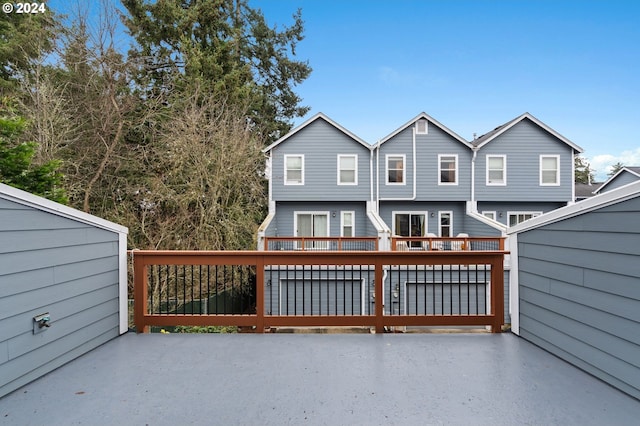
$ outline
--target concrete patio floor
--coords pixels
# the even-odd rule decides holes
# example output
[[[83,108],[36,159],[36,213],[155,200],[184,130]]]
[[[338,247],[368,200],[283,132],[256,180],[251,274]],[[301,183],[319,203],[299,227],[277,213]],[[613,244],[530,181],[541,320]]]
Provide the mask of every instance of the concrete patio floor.
[[[240,425],[549,425],[630,425],[640,423],[640,402],[512,334],[329,334],[203,335],[165,334],[139,335],[127,333],[0,400],[0,424],[5,425]]]

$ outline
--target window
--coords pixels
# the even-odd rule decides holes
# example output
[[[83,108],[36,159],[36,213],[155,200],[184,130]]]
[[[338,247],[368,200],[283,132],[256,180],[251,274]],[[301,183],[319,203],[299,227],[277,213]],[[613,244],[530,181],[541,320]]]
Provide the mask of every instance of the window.
[[[422,237],[426,235],[427,229],[427,212],[416,213],[410,212],[393,212],[393,231],[394,235],[408,237]],[[417,241],[412,241],[409,245],[409,247],[421,247],[421,242]]]
[[[452,223],[452,219],[453,213],[450,211],[440,211],[439,214],[439,233],[440,237],[453,237]]]
[[[496,220],[496,212],[494,211],[484,211],[483,210],[482,215],[490,219],[495,220]]]
[[[518,224],[534,217],[540,216],[543,212],[508,212],[508,226],[514,226]]]
[[[285,163],[284,180],[284,185],[304,185],[304,155],[285,155],[284,158]]]
[[[354,215],[354,211],[341,211],[341,237],[355,237]]]
[[[357,185],[357,155],[338,155],[338,174],[337,179],[338,185]]]
[[[487,164],[486,181],[486,185],[506,185],[506,156],[502,155],[487,155],[486,160]]]
[[[405,162],[405,155],[386,155],[387,169],[387,184],[396,184],[405,185],[405,170],[404,166]]]
[[[556,186],[560,184],[559,167],[560,159],[558,155],[540,155],[540,185],[547,186]]]
[[[423,119],[419,119],[416,123],[416,134],[427,134],[428,132],[428,122],[426,119],[422,118]]]
[[[439,155],[439,185],[457,185],[457,155]]]

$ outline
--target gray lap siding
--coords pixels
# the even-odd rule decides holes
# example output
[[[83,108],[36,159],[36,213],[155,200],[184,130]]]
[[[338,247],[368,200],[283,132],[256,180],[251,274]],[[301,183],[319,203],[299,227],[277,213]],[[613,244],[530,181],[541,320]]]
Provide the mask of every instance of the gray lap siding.
[[[84,223],[50,213],[0,197],[0,378],[0,396],[10,392],[95,347],[119,335],[119,234]],[[51,313],[51,326],[41,333],[33,335],[33,317],[44,312]]]
[[[640,253],[640,197],[626,201],[518,234],[519,269],[520,335],[640,399],[640,270],[637,265]]]

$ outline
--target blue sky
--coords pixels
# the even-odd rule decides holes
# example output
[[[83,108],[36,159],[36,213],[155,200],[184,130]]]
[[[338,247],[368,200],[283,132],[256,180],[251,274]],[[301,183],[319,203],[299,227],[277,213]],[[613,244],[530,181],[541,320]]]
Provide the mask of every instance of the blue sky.
[[[640,1],[607,0],[555,1],[538,0],[468,1],[450,0],[414,1],[252,0],[251,6],[262,9],[269,23],[289,25],[292,21],[291,15],[299,6],[302,10],[306,37],[299,47],[297,56],[308,60],[313,69],[310,78],[297,88],[311,110],[309,116],[321,111],[366,141],[373,143],[423,111],[468,140],[487,132],[525,112],[529,112],[584,149],[600,180],[606,179],[607,167],[616,162],[640,166],[640,94]]]
[[[596,170],[598,180],[605,180],[609,165],[619,162],[640,167],[640,95],[640,1],[624,0],[393,0],[248,0],[252,7],[261,9],[271,25],[291,25],[294,11],[301,7],[305,26],[305,39],[298,45],[297,58],[307,60],[313,69],[311,76],[296,89],[311,110],[307,116],[295,121],[297,125],[317,112],[322,112],[365,140],[374,143],[423,111],[468,140],[487,132],[525,112],[529,112],[584,149],[584,155]],[[54,10],[61,11],[67,4],[61,0],[53,0],[48,3]]]

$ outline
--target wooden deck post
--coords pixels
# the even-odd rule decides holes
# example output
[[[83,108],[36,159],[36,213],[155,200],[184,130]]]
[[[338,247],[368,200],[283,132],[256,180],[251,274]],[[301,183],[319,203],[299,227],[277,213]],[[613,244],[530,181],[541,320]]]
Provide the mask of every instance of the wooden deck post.
[[[134,320],[137,333],[147,333],[149,329],[145,322],[145,317],[147,314],[148,282],[148,271],[145,257],[143,254],[134,252]]]
[[[494,256],[491,265],[491,298],[493,319],[492,324],[492,333],[498,333],[502,332],[502,327],[504,320],[504,274],[503,255]]]

